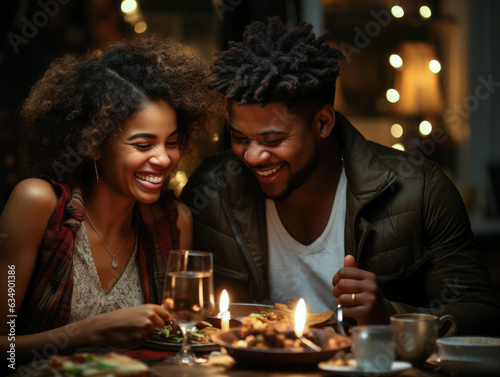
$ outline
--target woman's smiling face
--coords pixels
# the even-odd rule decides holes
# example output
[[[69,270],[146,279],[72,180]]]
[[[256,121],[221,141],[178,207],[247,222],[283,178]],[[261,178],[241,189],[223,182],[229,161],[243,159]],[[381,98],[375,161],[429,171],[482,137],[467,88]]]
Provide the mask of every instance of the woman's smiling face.
[[[106,143],[101,153],[101,158],[98,162],[100,184],[105,184],[118,195],[145,203],[154,203],[159,197],[162,186],[169,174],[178,164],[180,157],[178,138],[177,119],[175,110],[165,100],[155,100],[148,103],[145,107],[131,115],[125,122],[124,128],[121,134]]]

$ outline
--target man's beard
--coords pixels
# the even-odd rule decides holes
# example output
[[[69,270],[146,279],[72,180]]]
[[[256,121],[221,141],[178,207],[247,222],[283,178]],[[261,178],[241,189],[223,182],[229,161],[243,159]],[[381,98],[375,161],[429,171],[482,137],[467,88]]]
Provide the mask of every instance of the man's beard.
[[[267,198],[277,201],[283,200],[287,198],[291,193],[302,185],[306,181],[317,166],[319,161],[320,157],[319,149],[316,149],[315,153],[305,167],[300,170],[296,173],[291,176],[288,181],[284,190],[278,195],[272,196],[265,194]]]

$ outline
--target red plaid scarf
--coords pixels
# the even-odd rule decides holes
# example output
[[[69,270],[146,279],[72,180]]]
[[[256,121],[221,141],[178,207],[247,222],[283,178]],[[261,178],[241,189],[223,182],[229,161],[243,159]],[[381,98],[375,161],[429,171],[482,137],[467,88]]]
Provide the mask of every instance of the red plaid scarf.
[[[70,318],[73,283],[73,243],[75,235],[85,217],[82,203],[76,198],[72,198],[69,186],[50,180],[54,187],[61,194],[53,214],[48,223],[40,249],[36,265],[18,319],[18,334],[28,334],[41,332],[68,324]],[[179,231],[176,225],[177,215],[177,208],[174,202],[174,194],[170,191],[164,191],[157,202],[151,205],[138,203],[134,210],[138,233],[138,250],[137,257],[145,303],[160,303],[162,299],[164,273],[166,268],[166,261],[169,251],[179,247]]]

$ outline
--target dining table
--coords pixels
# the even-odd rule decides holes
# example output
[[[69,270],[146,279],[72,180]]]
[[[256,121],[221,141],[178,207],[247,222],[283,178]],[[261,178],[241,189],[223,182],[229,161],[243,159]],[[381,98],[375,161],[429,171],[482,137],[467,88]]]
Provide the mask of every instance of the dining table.
[[[278,364],[274,365],[270,364],[260,365],[257,360],[251,364],[240,364],[227,354],[224,349],[203,353],[197,353],[198,357],[207,361],[194,365],[180,365],[170,364],[165,361],[168,357],[175,355],[175,352],[159,350],[148,346],[143,346],[136,349],[129,349],[106,347],[79,349],[78,353],[85,352],[100,353],[115,352],[120,353],[141,361],[148,365],[151,377],[274,377],[324,377],[338,375],[351,376],[364,376],[364,373],[345,373],[341,374],[319,369],[316,365],[303,366]],[[44,367],[48,360],[40,358],[18,368],[10,377],[49,377],[54,375]],[[438,369],[437,364],[427,363],[422,367],[408,369],[395,375],[403,377],[444,377],[450,375]]]
[[[451,375],[440,369],[437,359],[437,353],[432,354],[424,365],[417,368],[398,360],[392,366],[391,371],[384,373],[368,373],[328,366],[327,370],[321,369],[318,362],[311,363],[309,355],[299,355],[291,358],[286,355],[280,357],[275,354],[271,357],[261,354],[267,350],[249,351],[252,356],[246,360],[237,360],[237,354],[234,347],[220,347],[226,343],[217,342],[215,335],[208,343],[193,343],[193,349],[199,361],[204,361],[193,365],[178,365],[168,362],[169,358],[175,355],[181,349],[181,343],[174,344],[169,341],[156,338],[149,338],[135,349],[128,349],[112,347],[88,347],[75,350],[73,354],[89,353],[101,355],[111,352],[122,354],[145,363],[149,369],[150,377],[326,377],[342,375],[351,377],[360,376],[380,376],[395,375],[403,377],[445,377]],[[228,306],[231,312],[231,329],[239,327],[245,317],[257,313],[265,313],[271,311],[280,316],[280,311],[289,309],[269,305],[238,303],[234,303]],[[332,316],[330,312],[315,318],[320,323],[310,323],[322,331],[336,337],[339,332],[350,338],[352,324],[339,317],[337,312],[337,316]],[[55,376],[46,367],[50,355],[38,353],[36,357],[29,363],[18,368],[10,377],[48,377]],[[215,311],[205,321],[209,322],[216,328],[220,328],[221,320]],[[347,352],[352,351],[352,343],[345,349],[338,343],[338,349]],[[405,368],[393,368],[397,364],[405,364]],[[344,324],[339,327],[338,323]],[[339,355],[335,353],[335,358]],[[323,317],[327,318],[325,322]]]

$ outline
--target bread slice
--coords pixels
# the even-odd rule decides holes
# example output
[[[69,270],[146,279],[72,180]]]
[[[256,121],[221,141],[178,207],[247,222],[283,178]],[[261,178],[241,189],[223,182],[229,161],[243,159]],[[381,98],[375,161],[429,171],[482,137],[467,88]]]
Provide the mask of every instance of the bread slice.
[[[119,354],[115,352],[111,352],[103,355],[99,355],[87,353],[78,354],[67,356],[56,355],[51,357],[46,366],[55,376],[74,377],[149,377],[149,370],[146,364],[138,360],[132,358],[128,356]]]

